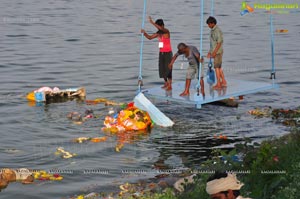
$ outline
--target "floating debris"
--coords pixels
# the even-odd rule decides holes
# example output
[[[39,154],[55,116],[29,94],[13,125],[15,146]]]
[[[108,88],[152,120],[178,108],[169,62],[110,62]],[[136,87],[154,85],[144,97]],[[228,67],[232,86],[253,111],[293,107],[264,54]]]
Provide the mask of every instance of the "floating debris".
[[[15,154],[23,152],[24,151],[22,151],[18,149],[10,148],[12,149],[7,148],[9,149],[0,149],[0,153],[1,152],[12,154]]]
[[[152,124],[151,119],[149,115],[146,111],[143,111],[133,106],[134,107],[127,107],[126,109],[122,110],[117,114],[113,117],[109,116],[105,117],[105,121],[104,122],[105,127],[101,130],[108,132],[114,133],[128,131],[137,131],[146,130],[152,127]]]
[[[93,110],[89,109],[87,109],[84,114],[80,114],[79,112],[71,112],[67,114],[67,118],[73,121],[73,123],[77,124],[81,124],[87,120],[95,117],[93,113]]]
[[[101,103],[103,103],[107,106],[121,106],[125,104],[126,103],[120,103],[109,100],[105,98],[97,98],[93,100],[86,100],[86,104],[89,105],[95,105]]]
[[[221,139],[226,140],[229,138],[225,135],[221,135],[223,134],[217,135],[215,133],[214,138],[217,139]]]
[[[63,180],[63,177],[59,174],[52,174],[45,172],[47,171],[42,170],[41,171],[37,171],[33,173],[34,175],[34,179],[42,181],[58,181]]]
[[[26,168],[15,169],[7,168],[2,168],[4,169],[0,169],[0,193],[1,191],[1,190],[6,188],[9,184],[9,183],[16,182],[20,182],[23,184],[30,184],[34,182],[33,172]]]
[[[98,197],[100,194],[93,192],[91,193],[90,193],[86,195],[80,195],[75,198],[77,199],[95,199],[100,197]]]
[[[289,31],[286,29],[276,29],[276,31],[274,32],[279,33],[287,33]]]
[[[272,114],[271,113],[272,108],[270,107],[266,107],[268,108],[261,108],[263,109],[257,108],[256,108],[252,110],[248,111],[249,114],[254,115],[257,117],[268,117]]]
[[[116,153],[117,152],[121,152],[119,151],[124,147],[124,143],[118,143],[115,148]]]
[[[107,139],[107,137],[94,137],[96,138],[91,138],[91,140],[89,141],[96,143],[101,142],[105,142]]]
[[[163,193],[168,188],[172,189],[172,193],[175,194],[174,190],[174,186],[177,181],[176,187],[182,185],[181,183],[184,176],[189,182],[193,182],[193,178],[195,174],[191,176],[189,172],[185,174],[179,172],[178,175],[174,174],[170,175],[171,174],[160,174],[159,177],[153,178],[147,180],[141,179],[134,183],[125,182],[122,184],[118,184],[121,182],[116,182],[119,189],[115,191],[110,193],[100,192],[101,193],[96,192],[92,192],[88,194],[86,193],[77,195],[70,198],[71,199],[86,199],[91,198],[96,199],[118,199],[122,198],[126,199],[141,198],[139,199],[146,198],[150,198],[158,193]],[[182,182],[185,183],[185,181]]]
[[[73,141],[78,143],[82,143],[90,140],[92,138],[86,137],[80,137],[73,140]]]
[[[267,107],[269,108],[259,109],[257,108],[253,110],[248,111],[249,114],[254,115],[257,117],[272,117],[272,119],[275,119],[282,123],[283,125],[290,126],[300,126],[300,108],[294,109],[273,109],[273,111],[271,107]]]
[[[67,159],[71,158],[77,155],[75,153],[71,153],[67,151],[65,151],[63,147],[58,147],[56,152],[54,153],[57,155],[61,155],[62,158]]]
[[[299,118],[300,116],[300,109],[294,109],[296,110],[288,109],[273,109],[271,115],[272,113],[272,115],[275,119],[282,118],[291,118],[289,119],[295,118]]]
[[[106,136],[102,137],[93,137],[95,138],[87,137],[80,137],[73,140],[73,142],[82,143],[89,141],[95,143],[104,142],[108,139],[107,138]]]
[[[49,87],[42,87],[40,88],[35,90],[27,94],[26,98],[30,101],[41,102],[64,102],[70,99],[78,98],[81,99],[85,98],[86,94],[86,92],[85,88],[82,87],[78,88],[70,88],[62,90],[58,89],[60,88],[54,87],[53,89]]]
[[[271,114],[273,118],[279,120],[283,125],[290,126],[300,126],[300,110],[299,108],[297,109],[293,109],[295,110],[289,109],[274,109]]]

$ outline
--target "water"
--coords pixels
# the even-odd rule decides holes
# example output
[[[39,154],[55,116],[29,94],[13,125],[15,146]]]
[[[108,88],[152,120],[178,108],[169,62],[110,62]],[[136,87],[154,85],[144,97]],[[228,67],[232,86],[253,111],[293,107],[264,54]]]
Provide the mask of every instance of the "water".
[[[101,129],[109,108],[102,104],[91,106],[74,101],[31,107],[24,97],[28,91],[44,86],[65,88],[81,86],[86,87],[88,100],[99,97],[122,102],[131,102],[136,92],[139,61],[140,35],[143,2],[130,0],[121,2],[116,0],[88,1],[70,0],[28,1],[12,0],[2,2],[0,10],[0,109],[1,121],[0,168],[7,167],[51,170],[56,169],[67,172],[71,171],[74,174],[61,174],[66,178],[60,182],[46,182],[25,186],[19,183],[13,183],[0,193],[0,198],[67,198],[83,192],[111,190],[114,185],[140,178],[147,178],[155,175],[150,172],[137,176],[130,176],[121,172],[127,169],[143,169],[150,170],[159,165],[178,168],[196,166],[206,159],[212,147],[230,147],[244,137],[250,137],[256,141],[285,134],[289,130],[277,124],[268,118],[255,119],[246,112],[256,107],[293,108],[299,106],[299,62],[298,49],[299,27],[298,12],[274,15],[274,29],[289,29],[288,33],[275,35],[275,59],[279,89],[246,96],[244,100],[237,109],[210,105],[205,105],[200,111],[189,105],[153,101],[157,106],[175,122],[175,127],[168,128],[155,127],[150,134],[135,138],[127,138],[128,143],[118,154],[115,150],[118,138],[112,136],[104,143],[75,144],[70,141],[76,137],[89,136],[105,136]],[[226,76],[255,81],[268,81],[271,64],[268,15],[261,10],[240,17],[241,4],[233,0],[216,2],[215,13],[220,26],[224,34],[224,68]],[[165,19],[166,28],[170,28],[174,52],[178,43],[182,41],[199,47],[199,25],[199,2],[174,0],[171,4],[158,0],[148,1],[147,14],[155,19],[159,17]],[[157,62],[158,57],[157,42],[145,40],[143,59],[143,77],[145,88],[161,85],[162,81],[158,79]],[[72,111],[84,112],[86,108],[91,108],[100,117],[88,121],[81,125],[72,124],[65,115]],[[75,158],[66,160],[54,155],[58,146],[77,154]],[[182,63],[178,61],[174,66],[174,81],[182,81],[185,77],[185,70],[180,69]],[[209,44],[208,37],[209,30],[205,25],[203,51],[206,55]],[[213,134],[226,134],[229,139],[224,141],[214,139]],[[109,174],[86,174],[89,170],[109,171]],[[150,33],[156,31],[147,21],[144,28]],[[211,10],[208,3],[204,10]],[[206,11],[205,19],[210,15]]]

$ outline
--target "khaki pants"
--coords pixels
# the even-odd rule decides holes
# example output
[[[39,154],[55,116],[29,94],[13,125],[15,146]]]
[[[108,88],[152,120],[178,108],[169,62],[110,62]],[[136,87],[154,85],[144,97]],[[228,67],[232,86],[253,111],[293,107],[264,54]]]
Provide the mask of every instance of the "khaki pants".
[[[214,59],[214,68],[221,68],[222,64],[222,59],[223,53],[219,53],[221,54],[217,54]]]

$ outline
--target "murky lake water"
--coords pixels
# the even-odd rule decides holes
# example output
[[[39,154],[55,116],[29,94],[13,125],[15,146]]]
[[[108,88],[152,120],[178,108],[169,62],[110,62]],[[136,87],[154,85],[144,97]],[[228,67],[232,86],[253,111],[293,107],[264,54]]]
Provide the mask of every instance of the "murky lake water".
[[[189,105],[152,101],[175,122],[175,126],[171,128],[154,127],[150,134],[129,141],[119,153],[115,152],[117,138],[111,137],[104,143],[75,144],[70,141],[75,138],[85,136],[90,137],[105,136],[101,129],[109,108],[102,104],[91,106],[73,101],[30,107],[24,96],[32,90],[44,86],[65,88],[83,86],[87,91],[87,99],[104,98],[121,102],[131,102],[136,92],[139,62],[140,34],[143,2],[131,0],[121,2],[116,0],[87,1],[71,0],[51,0],[47,1],[27,0],[5,0],[0,9],[0,106],[1,123],[0,168],[6,167],[69,171],[74,174],[62,174],[66,178],[60,182],[48,182],[25,186],[14,182],[0,193],[0,198],[66,198],[82,192],[110,190],[111,186],[137,178],[122,174],[122,170],[131,169],[152,170],[157,163],[178,168],[196,166],[206,158],[211,148],[215,146],[222,147],[230,146],[245,137],[250,137],[257,141],[286,133],[287,129],[275,123],[270,118],[256,119],[247,114],[248,110],[258,107],[292,108],[299,106],[299,37],[300,31],[299,12],[274,15],[274,29],[288,29],[288,33],[275,34],[275,62],[277,70],[277,81],[280,85],[280,89],[248,95],[238,108],[231,108],[209,105],[205,105],[200,111]],[[271,65],[269,27],[269,16],[262,9],[242,17],[239,15],[241,4],[237,0],[218,1],[215,6],[215,13],[219,24],[224,34],[224,72],[229,81],[231,77],[254,81],[269,81]],[[173,0],[171,4],[158,0],[148,1],[147,14],[155,18],[164,18],[166,27],[171,30],[172,46],[175,53],[177,43],[182,42],[199,46],[200,6],[199,1],[185,1]],[[144,46],[143,79],[146,88],[161,85],[162,81],[158,77],[157,64],[158,56],[157,41],[147,41]],[[81,125],[72,124],[65,115],[72,111],[84,112],[88,108],[92,108],[99,118],[89,120]],[[70,159],[62,159],[54,154],[59,145],[79,155]],[[173,78],[176,82],[184,80],[186,64],[182,70],[178,61],[174,66]],[[208,38],[209,30],[205,25],[203,47],[206,55],[209,43]],[[222,134],[229,136],[226,142],[214,139],[213,134]],[[86,174],[88,170],[109,171],[108,174]],[[147,21],[144,28],[149,32],[155,32],[154,28]],[[208,3],[205,7],[205,19],[209,16],[210,6]],[[150,172],[138,177],[151,177],[154,175]]]

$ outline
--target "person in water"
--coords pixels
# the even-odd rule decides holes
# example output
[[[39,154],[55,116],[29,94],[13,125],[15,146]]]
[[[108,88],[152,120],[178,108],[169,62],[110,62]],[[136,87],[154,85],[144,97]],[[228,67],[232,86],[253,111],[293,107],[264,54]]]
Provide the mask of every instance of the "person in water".
[[[182,96],[186,96],[190,94],[189,91],[189,89],[191,84],[191,80],[195,78],[195,76],[197,73],[200,61],[202,64],[203,62],[203,57],[202,59],[198,50],[195,46],[189,45],[184,44],[186,43],[179,43],[177,47],[178,48],[178,52],[173,56],[171,61],[169,65],[170,69],[172,69],[174,63],[178,56],[183,55],[186,57],[189,63],[189,67],[187,68],[186,77],[185,90],[179,95]],[[203,96],[205,95],[204,90],[204,83],[203,79],[204,73],[203,67],[202,66],[200,84],[201,88],[201,92]]]
[[[158,19],[154,22],[150,16],[149,17],[149,22],[159,30],[155,33],[150,35],[143,29],[141,29],[141,33],[148,39],[151,40],[155,38],[158,38],[159,44],[159,76],[160,78],[164,78],[164,85],[161,87],[166,89],[167,90],[171,90],[172,88],[172,69],[169,69],[168,65],[170,62],[173,55],[172,50],[170,38],[170,31],[166,28],[165,28],[163,19]]]
[[[220,89],[227,86],[227,83],[225,79],[224,73],[222,69],[222,65],[223,47],[223,34],[221,30],[217,25],[217,21],[214,17],[210,16],[207,20],[206,22],[208,26],[211,30],[210,35],[210,49],[207,55],[208,58],[213,58],[214,60],[214,67],[216,72],[217,82],[215,86],[212,88],[216,89]]]

